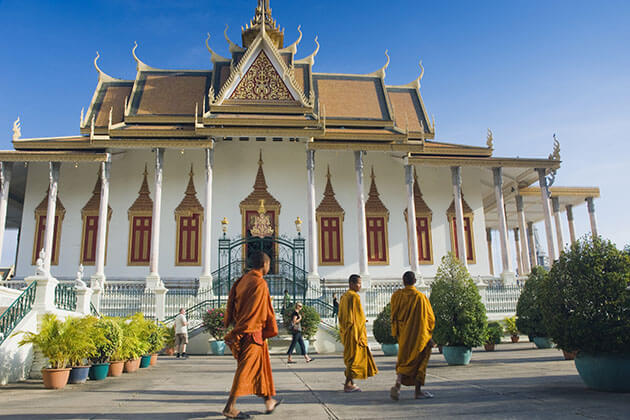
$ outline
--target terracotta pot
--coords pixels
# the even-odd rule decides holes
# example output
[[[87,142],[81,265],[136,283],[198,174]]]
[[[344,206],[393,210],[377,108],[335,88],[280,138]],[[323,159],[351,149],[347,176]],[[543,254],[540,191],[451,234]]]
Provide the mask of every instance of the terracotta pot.
[[[151,355],[150,364],[150,366],[154,366],[157,362],[158,358],[158,354],[156,353]]]
[[[490,352],[495,350],[495,343],[485,343],[484,346],[485,350]]]
[[[122,375],[124,367],[125,362],[123,361],[111,361],[110,364],[110,368],[108,374],[108,376],[113,377],[118,377]]]
[[[175,351],[175,349],[173,348],[167,348],[164,350],[164,354],[168,356],[173,356]]]
[[[127,361],[125,361],[124,366],[124,372],[127,373],[132,373],[136,372],[139,368],[140,366],[141,358],[136,358],[138,359],[131,359]]]
[[[516,335],[512,335],[511,338],[512,343],[516,343],[519,342],[520,337]]]
[[[47,389],[63,389],[67,385],[71,369],[72,368],[66,368],[62,369],[42,369],[44,387]]]
[[[577,353],[577,351],[573,352],[568,352],[564,350],[562,350],[564,357],[565,360],[575,360]]]

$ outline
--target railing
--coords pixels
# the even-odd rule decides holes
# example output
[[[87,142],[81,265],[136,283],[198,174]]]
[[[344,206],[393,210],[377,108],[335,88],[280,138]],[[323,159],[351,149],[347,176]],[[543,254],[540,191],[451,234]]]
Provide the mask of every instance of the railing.
[[[154,291],[146,290],[144,283],[137,283],[107,282],[105,286],[101,300],[100,313],[105,316],[120,317],[126,317],[141,312],[148,318],[155,318],[155,295]]]
[[[486,312],[491,313],[515,313],[517,303],[523,288],[523,286],[513,285],[508,286],[502,286],[488,287],[486,290],[486,298],[484,303],[486,307]]]
[[[220,307],[218,299],[208,299],[210,300],[205,300],[191,307],[186,309],[186,314],[187,320],[189,324],[188,331],[201,327],[203,323],[203,316],[209,309],[214,308]],[[166,325],[174,322],[175,318],[178,315],[176,314],[167,318],[163,321]]]
[[[13,330],[19,323],[30,311],[35,301],[36,282],[32,282],[24,291],[5,311],[3,314],[0,314],[0,345],[7,339]]]
[[[97,317],[97,318],[101,318],[102,317],[101,315],[96,308],[91,302],[90,304],[90,309],[91,315]]]
[[[63,310],[71,311],[75,311],[77,307],[77,298],[76,291],[74,285],[58,283],[55,290],[55,294],[54,303],[56,308]]]
[[[5,281],[0,281],[0,286],[13,289],[22,290],[26,289],[27,285],[27,283],[23,280],[7,280]]]
[[[366,317],[376,317],[390,301],[393,293],[402,288],[402,284],[393,284],[375,285],[373,284],[371,288],[365,291],[365,300],[363,305]]]

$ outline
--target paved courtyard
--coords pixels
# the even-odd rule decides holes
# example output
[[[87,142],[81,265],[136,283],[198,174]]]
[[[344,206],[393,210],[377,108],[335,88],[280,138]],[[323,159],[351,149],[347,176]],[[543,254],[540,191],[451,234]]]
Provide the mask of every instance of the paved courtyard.
[[[453,418],[500,419],[575,418],[630,419],[630,394],[601,393],[585,389],[576,372],[573,362],[563,360],[558,350],[536,350],[531,343],[501,344],[495,353],[474,352],[472,365],[461,367],[447,366],[442,356],[434,352],[429,366],[426,389],[436,394],[433,400],[414,400],[412,388],[404,388],[399,402],[390,401],[388,392],[394,378],[395,358],[375,354],[380,373],[375,377],[359,383],[364,392],[345,395],[342,391],[342,355],[315,355],[316,360],[310,364],[287,365],[284,358],[271,356],[278,395],[285,400],[273,416],[263,416],[261,401],[253,397],[242,399],[240,407],[243,411],[265,418],[292,419],[366,419]],[[235,362],[231,356],[221,357],[208,356],[179,360],[169,357],[162,358],[156,367],[100,382],[69,386],[61,391],[43,390],[41,382],[31,381],[0,388],[0,418],[31,419],[219,419],[232,379]]]

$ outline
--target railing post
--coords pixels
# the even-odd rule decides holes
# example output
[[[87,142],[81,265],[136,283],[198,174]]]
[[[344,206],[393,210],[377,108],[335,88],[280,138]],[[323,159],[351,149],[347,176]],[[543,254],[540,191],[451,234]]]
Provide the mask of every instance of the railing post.
[[[90,288],[77,286],[75,290],[77,298],[77,303],[76,312],[80,313],[84,315],[91,315],[91,310],[90,306],[91,302],[91,298],[93,294],[93,292]]]
[[[49,312],[55,310],[55,291],[58,284],[58,280],[50,276],[42,275],[36,275],[25,278],[25,282],[30,286],[31,283],[36,282],[35,301],[33,309],[41,313]]]
[[[165,287],[161,287],[154,290],[155,294],[155,315],[158,320],[162,321],[166,318],[165,314],[166,314],[165,308],[166,302],[166,293],[169,291]]]

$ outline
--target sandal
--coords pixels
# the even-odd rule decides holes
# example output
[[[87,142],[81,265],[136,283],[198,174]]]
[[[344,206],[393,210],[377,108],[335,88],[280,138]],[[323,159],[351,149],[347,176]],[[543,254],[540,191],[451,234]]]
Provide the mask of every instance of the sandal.
[[[276,401],[276,403],[272,409],[268,410],[265,411],[265,414],[268,415],[272,414],[278,406],[282,403],[283,399],[282,398],[278,398]]]
[[[390,390],[390,396],[392,400],[397,401],[399,400],[400,396],[400,388],[393,386]]]
[[[421,391],[421,393],[415,395],[415,399],[427,399],[434,398],[434,395],[431,393],[427,391]]]
[[[238,414],[234,416],[230,416],[224,413],[222,414],[228,419],[240,419],[238,420],[245,419],[250,419],[252,416],[248,414],[241,412],[238,413]]]
[[[362,392],[360,388],[358,386],[354,385],[351,387],[344,387],[344,391],[345,393]]]

